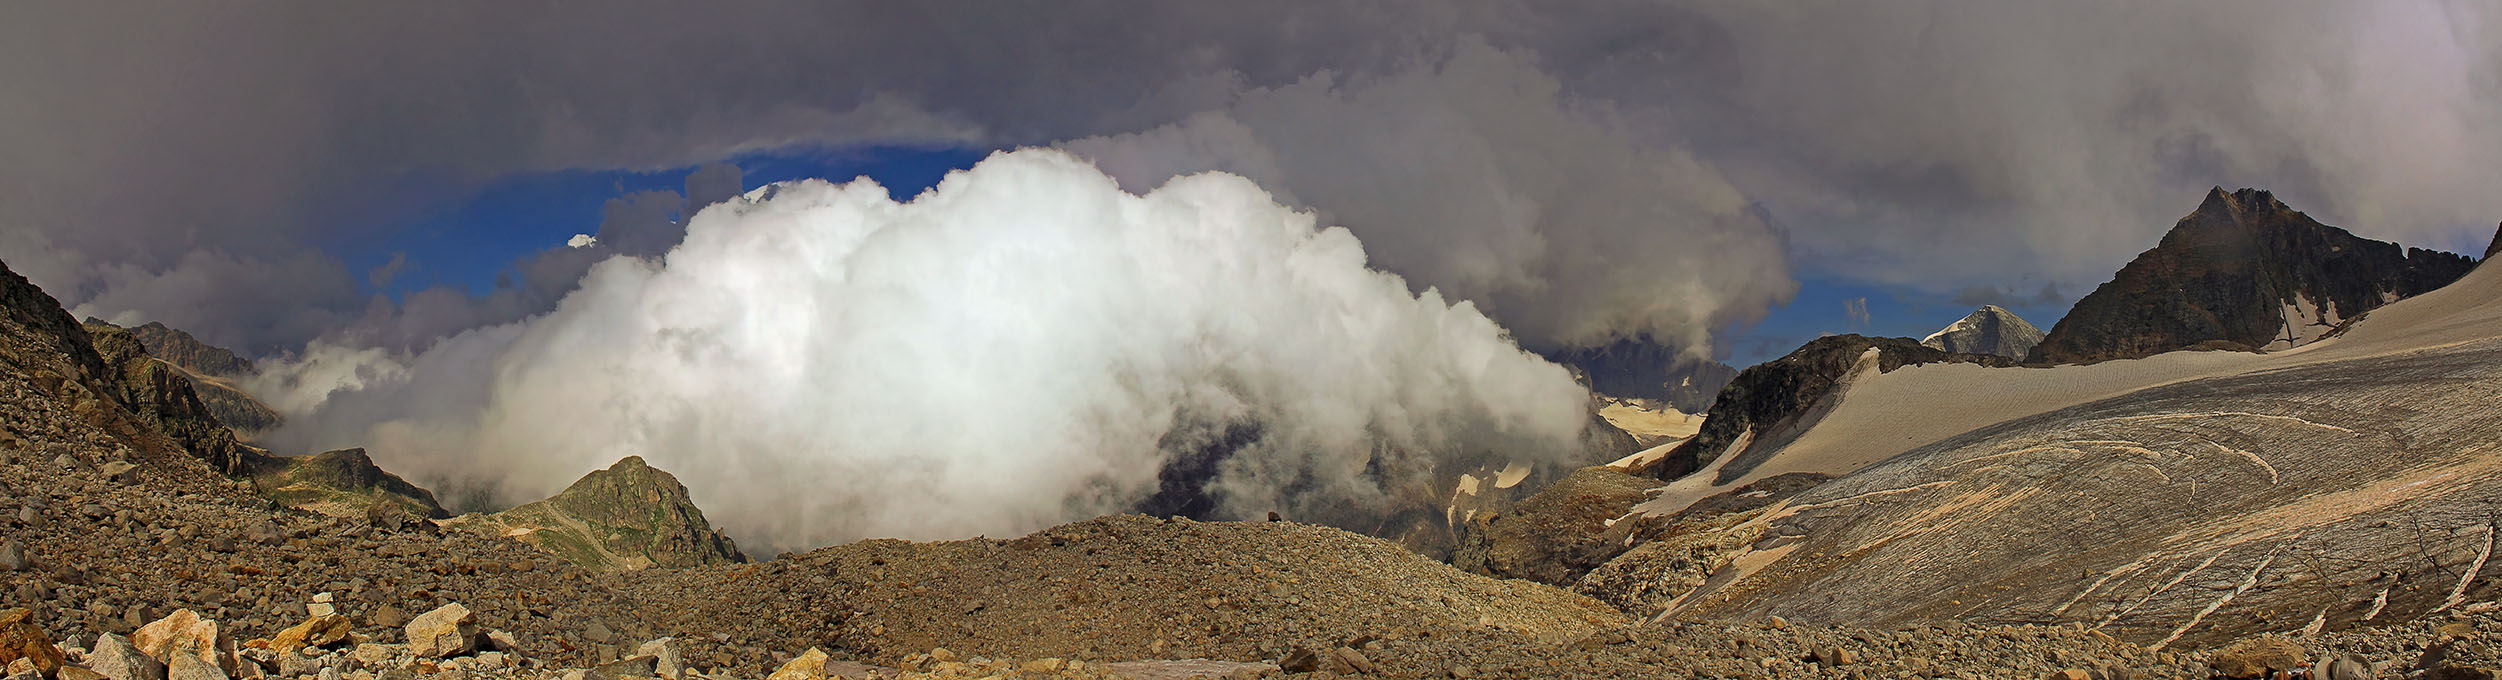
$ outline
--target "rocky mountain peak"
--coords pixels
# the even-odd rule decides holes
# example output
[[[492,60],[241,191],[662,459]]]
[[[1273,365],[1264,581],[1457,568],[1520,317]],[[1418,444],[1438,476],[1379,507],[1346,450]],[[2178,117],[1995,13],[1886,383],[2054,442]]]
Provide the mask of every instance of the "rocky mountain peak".
[[[2498,253],[2502,253],[2502,223],[2498,223],[2495,237],[2489,244],[2482,257],[2488,261]]]
[[[627,456],[607,469],[592,471],[553,497],[489,515],[469,515],[451,519],[452,524],[528,541],[580,565],[607,570],[629,570],[653,566],[682,567],[745,561],[732,539],[711,526],[686,489],[672,474],[651,466],[638,456]]]
[[[2338,325],[2395,300],[2433,290],[2458,279],[2475,265],[2469,258],[2358,237],[2288,207],[2266,190],[2244,189],[2228,193],[2218,188],[2159,241],[2086,297],[2053,327],[2030,357],[2037,362],[2084,362],[2137,357],[2210,343],[2262,349],[2294,347],[2321,338]]]
[[[1984,305],[1972,313],[1922,340],[1920,344],[1951,353],[1986,354],[2021,360],[2043,339],[2045,333],[2009,310],[1993,305]]]

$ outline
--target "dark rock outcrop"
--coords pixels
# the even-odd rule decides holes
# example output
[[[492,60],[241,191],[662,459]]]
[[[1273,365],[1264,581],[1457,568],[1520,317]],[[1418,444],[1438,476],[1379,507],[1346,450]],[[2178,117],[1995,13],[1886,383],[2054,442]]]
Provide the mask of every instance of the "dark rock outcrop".
[[[2152,250],[2145,251],[2085,298],[2056,324],[2029,357],[2035,363],[2075,363],[2147,356],[2212,341],[2225,341],[2256,348],[2295,346],[2323,336],[2337,325],[2395,300],[2446,286],[2473,268],[2474,262],[2462,256],[2361,238],[2289,208],[2266,191],[2248,189],[2227,193],[2219,187],[2193,212],[2179,221]]]
[[[1597,348],[1575,348],[1541,353],[1545,358],[1573,369],[1594,392],[1611,397],[1649,399],[1667,403],[1682,411],[1696,414],[1709,408],[1722,388],[1737,375],[1738,370],[1720,362],[1685,359],[1667,347],[1645,339],[1626,339]]]
[[[2502,224],[2498,224],[2496,234],[2494,238],[2489,244],[2482,257],[2486,260],[2490,260],[2498,253],[2502,253]]]
[[[1987,354],[2022,360],[2044,337],[2044,332],[2008,310],[1992,305],[1985,305],[1972,313],[1922,340],[1922,345],[1952,353]]]
[[[241,476],[252,474],[266,464],[267,455],[240,443],[195,393],[191,379],[179,368],[149,355],[131,331],[104,324],[89,324],[82,327],[104,365],[116,397],[132,413],[226,475]]]
[[[200,342],[185,332],[154,322],[134,328],[124,329],[91,317],[84,324],[90,328],[115,328],[134,336],[148,355],[169,364],[189,379],[193,392],[219,422],[241,433],[251,433],[272,429],[284,423],[281,415],[234,383],[233,379],[248,375],[252,370],[249,362],[230,351]]]
[[[607,469],[592,472],[553,497],[489,515],[466,515],[449,520],[448,524],[494,535],[516,537],[584,567],[613,571],[652,567],[686,567],[739,562],[746,560],[729,537],[711,526],[691,499],[688,490],[669,473],[649,466],[639,457],[629,456]]]
[[[337,516],[363,517],[379,511],[440,520],[451,516],[431,492],[377,466],[361,447],[298,457],[275,458],[253,478],[260,494],[285,506]]]
[[[1873,349],[1875,371],[1889,372],[1905,365],[1944,362],[1964,362],[2003,367],[2015,365],[2013,360],[1993,355],[1955,354],[1925,346],[1906,338],[1874,338],[1851,334],[1821,337],[1780,358],[1745,369],[1720,393],[1695,437],[1671,450],[1648,472],[1662,479],[1675,479],[1705,469],[1742,437],[1751,436],[1748,451],[1773,451],[1814,424],[1838,387]],[[1723,468],[1718,483],[1733,481],[1761,461],[1742,457]]]

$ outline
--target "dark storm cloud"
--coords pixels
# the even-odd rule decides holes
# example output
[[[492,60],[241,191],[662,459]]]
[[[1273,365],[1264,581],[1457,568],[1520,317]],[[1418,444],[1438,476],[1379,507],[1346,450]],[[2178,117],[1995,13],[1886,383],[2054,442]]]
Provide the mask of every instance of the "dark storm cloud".
[[[2478,3],[2096,3],[1943,1],[1888,3],[978,3],[500,3],[14,4],[0,29],[0,211],[0,256],[86,312],[163,320],[226,343],[269,349],[355,326],[404,346],[467,324],[545,310],[543,295],[474,300],[450,291],[376,303],[318,245],[375,238],[391,217],[517,171],[686,167],[749,151],[874,143],[1000,146],[1097,138],[1126,140],[1156,168],[1233,170],[1347,223],[1385,267],[1477,300],[1531,343],[1577,342],[1641,331],[1691,344],[1786,297],[1792,264],[1866,281],[1950,290],[2034,280],[2089,287],[2193,206],[2209,184],[2270,186],[2299,208],[2372,237],[2445,243],[2502,215],[2502,54],[2496,9]],[[516,290],[579,274],[585,253],[550,252],[520,266]],[[687,195],[704,201],[723,192],[718,171],[688,178]],[[626,198],[628,214],[661,210],[666,197]]]

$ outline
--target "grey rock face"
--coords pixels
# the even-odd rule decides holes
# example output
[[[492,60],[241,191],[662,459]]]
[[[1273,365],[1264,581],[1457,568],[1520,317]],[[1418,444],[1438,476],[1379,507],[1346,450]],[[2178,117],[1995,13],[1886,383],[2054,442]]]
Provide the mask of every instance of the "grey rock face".
[[[2044,332],[2007,310],[1993,305],[1987,305],[1920,341],[1922,345],[1952,353],[1985,354],[2021,360],[2044,338]]]

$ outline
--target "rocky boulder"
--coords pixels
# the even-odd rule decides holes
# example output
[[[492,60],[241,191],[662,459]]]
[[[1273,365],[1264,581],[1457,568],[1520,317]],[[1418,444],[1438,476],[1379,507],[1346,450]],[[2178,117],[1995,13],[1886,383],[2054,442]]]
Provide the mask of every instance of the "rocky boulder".
[[[826,666],[830,657],[820,649],[811,648],[784,664],[768,676],[768,680],[823,680],[827,677]]]
[[[191,609],[180,609],[167,616],[138,629],[130,637],[133,646],[148,657],[173,669],[173,674],[180,677],[183,664],[179,661],[186,659],[201,662],[222,671],[228,649],[217,622],[201,617]]]
[[[38,625],[34,624],[32,611],[24,608],[0,609],[0,666],[24,664],[48,676],[62,667],[65,657]]]
[[[405,626],[406,652],[420,658],[441,658],[461,655],[476,651],[479,629],[474,615],[468,608],[456,602],[447,604],[419,616]]]
[[[2217,651],[2210,656],[2208,665],[2216,677],[2240,680],[2273,678],[2275,673],[2307,668],[2304,648],[2280,637],[2266,636],[2244,641]]]
[[[280,652],[291,652],[308,647],[327,647],[346,641],[353,628],[353,623],[346,617],[335,614],[317,614],[296,625],[280,631],[271,640],[270,648]]]
[[[165,680],[167,669],[164,664],[142,653],[133,647],[126,637],[107,633],[100,636],[87,656],[88,668],[112,680]]]

